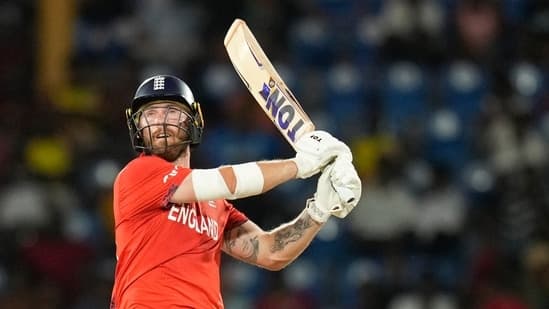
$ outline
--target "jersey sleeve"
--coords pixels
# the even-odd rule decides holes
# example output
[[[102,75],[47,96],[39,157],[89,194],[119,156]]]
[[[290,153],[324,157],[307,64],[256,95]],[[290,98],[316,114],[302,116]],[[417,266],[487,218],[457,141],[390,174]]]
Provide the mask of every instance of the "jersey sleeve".
[[[119,203],[119,211],[126,213],[133,213],[153,209],[164,208],[169,207],[169,200],[182,181],[190,174],[191,170],[187,168],[176,166],[160,158],[153,156],[141,156],[128,164],[120,173],[117,178],[115,185],[115,189]]]
[[[249,220],[247,216],[234,207],[232,204],[227,201],[225,201],[226,206],[229,212],[227,223],[225,229],[226,231],[230,230],[235,227],[242,225],[244,223]]]

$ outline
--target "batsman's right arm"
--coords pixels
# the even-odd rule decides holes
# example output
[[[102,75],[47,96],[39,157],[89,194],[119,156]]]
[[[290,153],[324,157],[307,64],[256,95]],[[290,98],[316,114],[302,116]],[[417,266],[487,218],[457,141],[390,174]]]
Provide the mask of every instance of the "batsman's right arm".
[[[242,164],[222,166],[218,168],[208,169],[195,169],[183,181],[172,196],[169,202],[178,203],[224,199],[237,199],[264,193],[283,183],[296,178],[297,171],[297,167],[293,159],[286,159],[282,160],[272,160],[246,163]]]
[[[211,169],[194,169],[174,193],[170,201],[176,203],[181,203],[197,201],[207,201],[221,199],[236,199],[261,194],[289,180],[296,178],[307,178],[317,173],[339,155],[350,155],[350,150],[344,143],[324,131],[314,131],[303,135],[296,144],[296,155],[293,159],[253,162],[227,166]]]

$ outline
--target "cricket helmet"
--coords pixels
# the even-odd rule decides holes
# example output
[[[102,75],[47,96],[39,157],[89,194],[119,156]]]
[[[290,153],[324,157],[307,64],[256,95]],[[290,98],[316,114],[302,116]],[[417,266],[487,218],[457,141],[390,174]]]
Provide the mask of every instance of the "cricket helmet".
[[[162,100],[179,102],[188,108],[190,112],[189,117],[188,128],[180,128],[188,131],[189,140],[184,141],[192,146],[200,145],[204,124],[203,118],[199,103],[195,101],[193,94],[187,84],[177,77],[170,75],[157,75],[148,78],[142,82],[136,91],[133,99],[130,105],[126,110],[126,115],[127,123],[133,148],[138,152],[147,152],[148,150],[144,143],[142,136],[142,132],[143,128],[138,128],[139,118],[141,113],[140,109],[148,103],[155,101]]]

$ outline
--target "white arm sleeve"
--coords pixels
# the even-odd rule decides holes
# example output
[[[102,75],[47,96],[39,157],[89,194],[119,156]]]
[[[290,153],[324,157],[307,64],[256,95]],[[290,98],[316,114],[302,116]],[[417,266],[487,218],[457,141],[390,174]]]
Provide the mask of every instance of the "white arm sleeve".
[[[236,181],[236,188],[234,193],[230,192],[226,183],[218,168],[212,169],[194,169],[191,174],[194,192],[197,200],[202,201],[221,199],[236,199],[256,195],[262,193],[264,183],[264,179],[261,168],[254,162],[231,166],[235,175]]]

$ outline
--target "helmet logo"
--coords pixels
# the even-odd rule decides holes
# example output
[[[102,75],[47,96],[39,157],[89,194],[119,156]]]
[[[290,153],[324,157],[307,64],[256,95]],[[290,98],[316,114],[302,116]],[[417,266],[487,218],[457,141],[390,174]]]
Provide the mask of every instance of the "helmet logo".
[[[153,90],[164,90],[165,84],[164,77],[155,77],[153,83]]]

